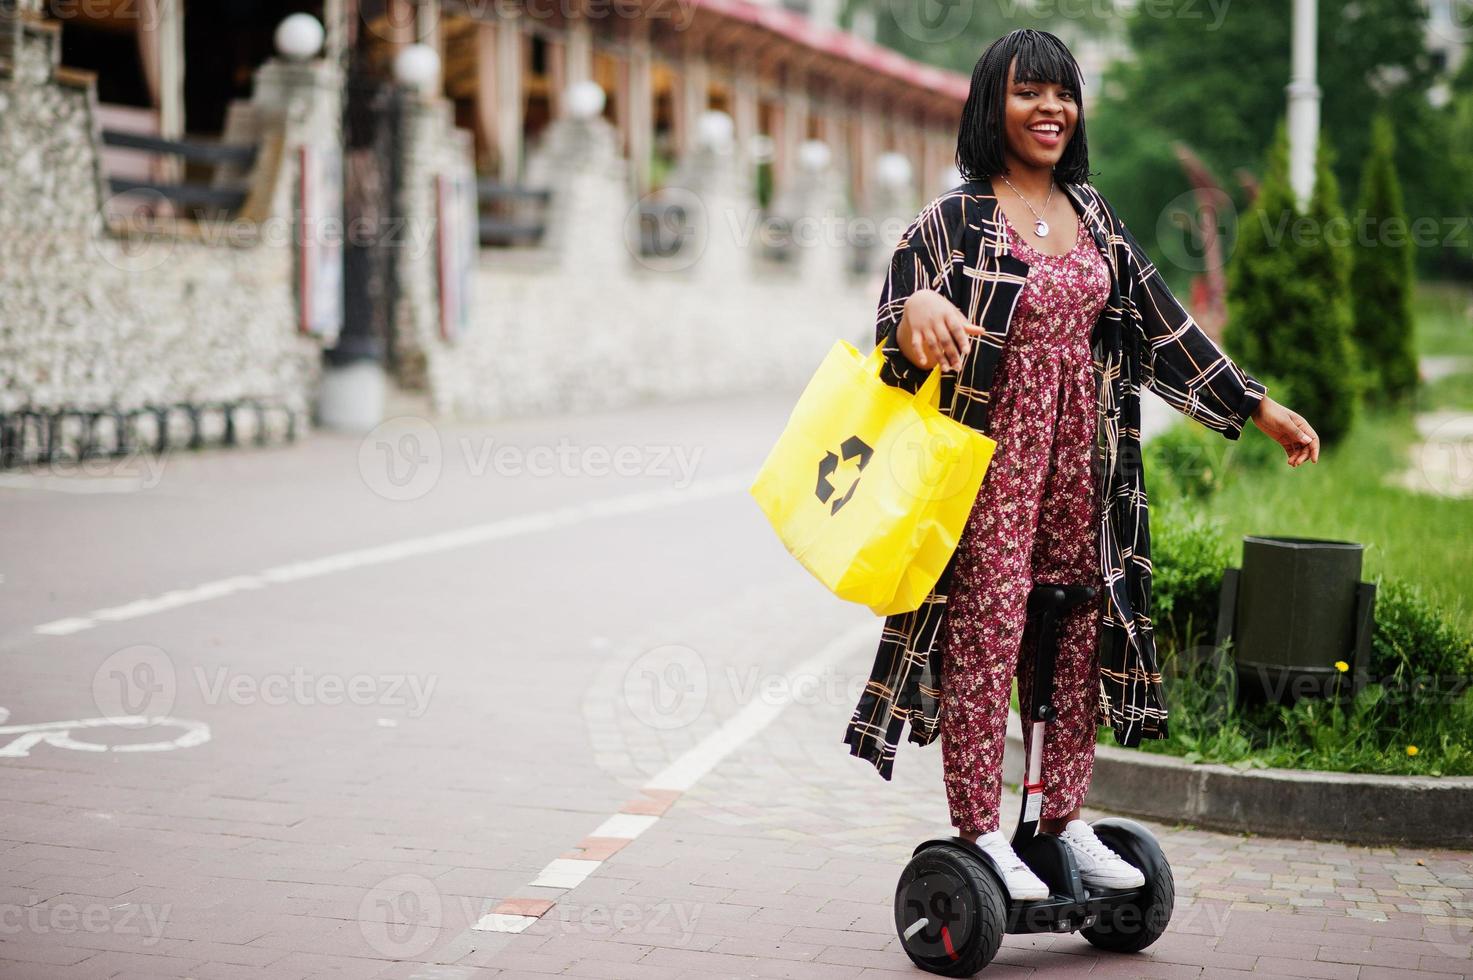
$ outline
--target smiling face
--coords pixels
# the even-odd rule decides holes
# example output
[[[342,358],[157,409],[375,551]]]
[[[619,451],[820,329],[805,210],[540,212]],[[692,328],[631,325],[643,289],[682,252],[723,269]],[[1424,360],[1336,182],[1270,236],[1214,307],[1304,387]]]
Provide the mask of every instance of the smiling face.
[[[1016,82],[1015,77],[1016,57],[1010,66],[1004,105],[1005,154],[1008,164],[1048,170],[1058,164],[1077,127],[1079,110],[1077,94],[1072,87],[1051,82]]]

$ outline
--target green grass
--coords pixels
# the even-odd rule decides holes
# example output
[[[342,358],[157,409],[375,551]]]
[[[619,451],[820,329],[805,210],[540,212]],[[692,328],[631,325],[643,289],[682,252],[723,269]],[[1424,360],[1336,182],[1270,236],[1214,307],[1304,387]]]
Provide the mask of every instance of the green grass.
[[[1473,411],[1473,373],[1465,373],[1461,372],[1427,382],[1419,393],[1417,404],[1418,410],[1428,412]]]
[[[1417,285],[1413,297],[1413,311],[1418,352],[1420,356],[1473,355],[1473,293],[1465,285],[1446,282],[1422,282]]]
[[[1305,698],[1292,705],[1240,703],[1233,696],[1232,655],[1186,667],[1177,662],[1165,666],[1170,738],[1141,742],[1144,751],[1177,756],[1192,762],[1215,762],[1242,768],[1284,768],[1361,773],[1442,776],[1473,776],[1473,689],[1447,689],[1439,700],[1425,694],[1409,706],[1406,697],[1396,693],[1396,685],[1369,684],[1353,699],[1346,685],[1343,702],[1330,698]]]
[[[1443,283],[1421,284],[1414,295],[1413,303],[1419,353],[1424,356],[1447,356],[1469,358],[1473,364],[1473,292],[1463,285]],[[1473,371],[1464,371],[1426,383],[1418,394],[1416,405],[1417,411],[1473,411]]]
[[[1199,503],[1220,523],[1222,537],[1230,546],[1234,562],[1240,561],[1243,535],[1288,535],[1354,541],[1365,545],[1362,579],[1368,581],[1387,575],[1418,583],[1466,632],[1473,633],[1473,604],[1470,600],[1469,544],[1473,539],[1473,500],[1422,494],[1394,482],[1406,468],[1409,448],[1419,438],[1409,413],[1364,416],[1349,438],[1338,447],[1322,448],[1318,462],[1292,468],[1280,461],[1230,481],[1215,495]],[[1268,440],[1250,423],[1242,439]]]
[[[1319,462],[1288,468],[1282,451],[1250,423],[1238,444],[1225,449],[1205,438],[1208,466],[1159,475],[1154,501],[1170,497],[1206,514],[1237,566],[1245,534],[1286,535],[1356,541],[1365,545],[1362,580],[1400,580],[1417,587],[1456,632],[1473,636],[1473,577],[1468,574],[1469,543],[1473,541],[1473,500],[1417,492],[1399,482],[1419,438],[1412,411],[1362,413],[1351,436],[1334,447],[1322,447]],[[1245,767],[1273,767],[1373,773],[1473,775],[1473,690],[1446,697],[1423,693],[1411,702],[1394,697],[1401,673],[1387,680],[1390,687],[1372,684],[1356,700],[1306,699],[1288,707],[1245,703],[1227,695],[1233,682],[1229,650],[1205,662],[1186,663],[1175,653],[1177,637],[1164,635],[1158,618],[1158,648],[1167,692],[1171,738],[1141,743],[1144,750]],[[1415,304],[1421,354],[1473,358],[1469,312],[1473,294],[1466,288],[1433,283],[1419,288]],[[1416,411],[1473,409],[1473,373],[1458,373],[1427,386],[1416,399]],[[1420,648],[1406,650],[1408,665],[1417,664]],[[1099,742],[1114,743],[1109,728],[1100,728]],[[1181,440],[1184,453],[1205,440]],[[1211,631],[1214,624],[1192,624],[1192,629]],[[1181,638],[1184,644],[1201,643],[1201,636]]]
[[[1285,535],[1355,541],[1365,545],[1362,580],[1393,579],[1413,584],[1463,637],[1473,635],[1473,576],[1468,573],[1469,544],[1473,541],[1473,501],[1418,492],[1397,482],[1409,465],[1410,449],[1419,439],[1411,411],[1363,412],[1351,436],[1335,447],[1322,447],[1319,462],[1288,468],[1282,449],[1250,423],[1236,444],[1209,433],[1182,441],[1166,472],[1146,471],[1153,516],[1165,516],[1170,501],[1204,512],[1228,550],[1231,565],[1240,564],[1244,534]],[[1176,654],[1176,639],[1159,616],[1157,638],[1168,702],[1171,739],[1142,741],[1143,750],[1244,767],[1275,767],[1358,772],[1439,775],[1473,775],[1473,690],[1435,705],[1427,699],[1399,709],[1381,686],[1372,685],[1356,700],[1307,699],[1291,707],[1245,704],[1223,695],[1232,678],[1223,673],[1225,660],[1187,665]],[[1414,305],[1421,355],[1473,357],[1472,290],[1447,284],[1419,285]],[[1416,411],[1473,410],[1473,372],[1455,374],[1425,387],[1416,400]],[[1184,639],[1186,645],[1209,639],[1216,622],[1173,624],[1199,636]],[[1114,745],[1110,727],[1100,727],[1097,742]],[[1015,683],[1010,704],[1019,709]],[[1406,651],[1413,663],[1420,647]]]

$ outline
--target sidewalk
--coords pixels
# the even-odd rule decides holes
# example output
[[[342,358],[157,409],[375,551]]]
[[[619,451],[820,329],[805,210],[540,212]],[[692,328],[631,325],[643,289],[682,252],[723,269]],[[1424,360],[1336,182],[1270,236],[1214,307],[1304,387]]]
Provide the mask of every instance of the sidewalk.
[[[838,742],[852,705],[845,695],[794,703],[681,795],[650,828],[612,854],[580,885],[556,896],[554,906],[524,932],[468,954],[456,965],[489,967],[510,978],[555,975],[611,978],[744,977],[849,978],[922,977],[898,946],[891,903],[900,870],[920,840],[951,834],[942,783],[940,745],[901,745],[893,782],[886,783]],[[1141,821],[1158,837],[1175,872],[1177,904],[1167,935],[1137,957],[1100,953],[1077,934],[1010,936],[984,976],[1213,977],[1444,978],[1473,975],[1473,856],[1463,852],[1369,847],[1220,834]],[[849,684],[866,678],[874,645],[862,641],[836,668]],[[1021,799],[1005,790],[1001,826],[1009,834],[1017,822]],[[638,756],[655,757],[667,749],[632,753],[625,782],[637,782]],[[824,624],[815,622],[803,634],[816,646]],[[753,642],[764,649],[771,639],[754,626]],[[735,620],[757,623],[750,611],[733,610]],[[1085,806],[1086,821],[1111,815]],[[615,676],[622,665],[613,658],[604,673]],[[623,744],[609,734],[602,747]]]
[[[793,705],[768,729],[685,794],[656,825],[609,859],[594,876],[562,898],[553,912],[493,954],[468,956],[460,965],[486,965],[509,977],[552,975],[611,978],[743,977],[870,978],[922,976],[898,946],[891,905],[898,873],[919,841],[948,833],[938,745],[901,747],[893,783],[887,784],[838,744],[843,711]],[[1005,936],[1003,950],[981,976],[1214,977],[1436,978],[1473,977],[1473,871],[1468,853],[1377,848],[1225,835],[1143,821],[1161,842],[1175,873],[1177,906],[1165,937],[1135,957],[1100,953],[1077,934]],[[1004,793],[1002,828],[1009,834],[1016,823],[1020,798]],[[1086,821],[1110,815],[1085,807]]]
[[[323,437],[257,453],[181,455],[154,486],[104,498],[35,488],[0,490],[0,532],[25,561],[0,589],[0,728],[0,957],[0,980],[104,978],[471,980],[484,977],[922,977],[897,946],[891,908],[896,880],[916,843],[949,832],[939,746],[902,745],[891,783],[848,753],[841,736],[872,662],[881,623],[862,608],[834,601],[779,545],[743,489],[792,402],[780,395],[440,431],[436,483],[413,500],[387,493],[358,441]],[[1179,902],[1167,934],[1141,956],[1098,955],[1079,935],[1013,936],[983,975],[1425,977],[1473,976],[1473,854],[1233,837],[1150,823],[1174,868]],[[554,458],[566,443],[577,466],[540,476],[473,467],[499,445]],[[129,752],[178,734],[86,725],[122,713],[174,718],[209,737]],[[594,464],[614,447],[649,463],[628,475]],[[701,461],[688,487],[668,458]],[[1011,832],[1020,800],[1005,795],[1001,826]]]

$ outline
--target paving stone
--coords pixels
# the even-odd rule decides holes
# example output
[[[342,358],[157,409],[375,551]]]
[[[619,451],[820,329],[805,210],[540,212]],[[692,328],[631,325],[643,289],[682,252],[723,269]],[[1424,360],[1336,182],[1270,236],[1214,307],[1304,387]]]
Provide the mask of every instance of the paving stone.
[[[868,641],[843,654],[814,698],[794,699],[682,789],[651,787],[692,748],[724,737],[764,689],[855,625],[879,626],[866,611],[830,601],[772,542],[739,493],[676,505],[244,593],[67,637],[1,636],[6,674],[26,696],[10,722],[81,716],[102,660],[132,643],[156,643],[175,659],[181,686],[173,713],[210,722],[212,741],[177,753],[74,753],[50,747],[0,764],[0,903],[11,914],[102,907],[111,928],[89,933],[28,926],[0,942],[0,977],[160,976],[457,980],[562,976],[632,980],[743,977],[917,978],[893,931],[894,882],[919,841],[950,834],[938,746],[904,744],[890,783],[839,742],[874,648]],[[1103,954],[1078,935],[1008,935],[985,977],[1473,977],[1473,876],[1466,852],[1267,838],[1146,820],[1174,871],[1178,897],[1166,935],[1138,957]],[[615,497],[638,483],[477,481],[450,468],[431,499],[388,509],[368,500],[357,468],[360,440],[324,436],[245,465],[182,460],[170,493],[111,501],[106,521],[93,503],[46,499],[0,509],[0,533],[22,554],[42,551],[29,524],[58,537],[48,578],[69,583],[62,600],[7,579],[0,610],[41,622],[247,571],[485,523],[488,511],[515,516]],[[497,426],[496,434],[541,444],[564,435],[710,447],[718,474],[748,469],[771,439],[730,435],[736,413],[779,431],[791,399],[773,398]],[[209,704],[191,687],[193,667],[258,676],[306,665],[325,674],[433,674],[439,686],[423,717],[375,706]],[[675,647],[706,686],[700,710],[675,725],[650,712],[649,653]],[[469,926],[500,905],[540,915],[523,933],[475,933]],[[563,887],[530,885],[551,861],[588,860],[592,873]],[[117,927],[122,909],[168,909],[155,939]],[[635,837],[601,836],[614,815],[649,818]],[[1011,830],[1022,800],[1006,786],[1001,823]],[[1086,804],[1084,820],[1112,815]]]

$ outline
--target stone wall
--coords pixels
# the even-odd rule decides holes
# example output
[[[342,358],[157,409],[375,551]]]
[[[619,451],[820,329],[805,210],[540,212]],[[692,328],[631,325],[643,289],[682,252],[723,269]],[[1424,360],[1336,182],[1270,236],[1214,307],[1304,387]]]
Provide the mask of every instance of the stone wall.
[[[129,223],[130,232],[105,218],[108,188],[99,167],[100,134],[93,79],[57,66],[59,36],[53,27],[30,19],[22,25],[17,55],[0,77],[0,299],[0,415],[102,412],[120,417],[139,409],[248,400],[282,407],[295,425],[308,407],[320,360],[320,341],[299,333],[292,240],[297,170],[295,147],[307,140],[337,140],[337,82],[319,76],[326,66],[265,66],[255,102],[234,107],[228,141],[260,142],[245,220],[196,226],[193,222]]]
[[[529,157],[527,182],[554,189],[546,236],[541,247],[482,249],[475,275],[471,325],[450,341],[440,338],[436,262],[432,234],[415,236],[432,244],[400,257],[399,383],[428,391],[436,412],[469,419],[593,409],[803,384],[837,338],[847,339],[864,352],[872,349],[873,324],[881,281],[875,274],[851,275],[838,182],[829,179],[807,196],[807,230],[827,229],[780,261],[762,247],[755,202],[735,180],[729,157],[698,154],[665,192],[697,220],[692,244],[666,259],[640,255],[625,160],[617,152],[613,129],[599,118],[557,120]],[[470,148],[441,104],[418,106],[406,128],[404,206],[412,227],[432,221],[432,191],[436,173],[465,172]],[[893,243],[905,224],[885,222],[880,240]]]
[[[467,327],[448,339],[441,335],[435,179],[444,174],[473,180],[471,141],[442,99],[412,100],[403,117],[395,323],[391,362],[399,386],[428,394],[435,412],[467,419],[595,409],[803,384],[837,337],[869,351],[880,282],[878,272],[853,273],[838,177],[812,172],[786,207],[804,226],[793,249],[766,246],[751,188],[736,179],[729,149],[695,152],[661,195],[685,206],[693,224],[687,246],[666,258],[642,254],[629,176],[613,129],[600,118],[557,120],[529,156],[528,183],[553,189],[544,240],[536,247],[477,250]],[[162,442],[187,408],[198,433],[197,409],[235,402],[285,406],[288,425],[304,426],[321,384],[321,339],[299,333],[295,250],[299,146],[337,149],[341,136],[341,80],[328,64],[268,62],[257,74],[252,101],[231,106],[224,141],[259,145],[249,198],[236,221],[123,229],[109,221],[93,80],[57,67],[57,34],[44,23],[25,22],[14,61],[0,68],[0,340],[0,464],[13,463],[15,446],[39,439],[6,427],[17,417],[92,413],[117,429],[130,411],[142,420],[134,442]],[[878,235],[886,257],[909,214],[887,220]],[[232,420],[207,421],[214,434],[233,432]],[[63,443],[83,438],[69,429]]]

